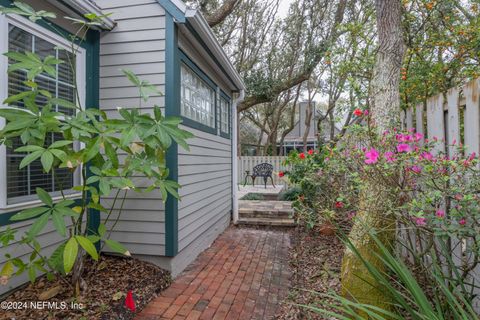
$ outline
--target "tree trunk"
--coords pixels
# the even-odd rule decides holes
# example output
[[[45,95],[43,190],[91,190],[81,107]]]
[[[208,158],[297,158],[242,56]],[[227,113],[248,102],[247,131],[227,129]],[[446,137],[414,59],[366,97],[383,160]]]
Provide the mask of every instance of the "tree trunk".
[[[376,0],[377,27],[379,44],[372,82],[372,95],[371,118],[379,133],[392,128],[398,126],[400,117],[400,96],[399,92],[400,70],[405,49],[401,24],[401,0]],[[359,195],[360,204],[356,219],[349,236],[352,243],[357,249],[364,259],[372,264],[380,270],[385,270],[383,263],[377,258],[378,249],[370,238],[368,233],[369,229],[375,229],[379,238],[388,246],[395,238],[395,218],[387,214],[391,208],[398,206],[397,195],[388,187],[372,180],[365,181],[366,185]],[[390,299],[380,285],[375,282],[362,262],[351,250],[346,249],[342,263],[342,295],[356,299],[362,303],[368,303],[388,310],[391,308]]]
[[[306,111],[305,124],[305,131],[304,131],[302,139],[303,143],[303,148],[304,152],[307,152],[307,141],[309,133],[311,126],[311,121],[313,113],[313,103],[309,99]]]

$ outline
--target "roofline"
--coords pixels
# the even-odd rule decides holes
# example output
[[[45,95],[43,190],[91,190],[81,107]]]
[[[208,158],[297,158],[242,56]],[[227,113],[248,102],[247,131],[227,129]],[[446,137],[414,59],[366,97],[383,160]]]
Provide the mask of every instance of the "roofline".
[[[99,16],[103,16],[104,14],[102,11],[94,2],[86,0],[58,0],[57,3],[62,3],[70,9],[78,14],[82,15],[89,13],[93,13]],[[101,17],[101,22],[102,26],[98,28],[105,30],[112,30],[116,26],[116,22],[108,16]]]
[[[233,81],[238,90],[245,90],[246,88],[244,83],[237,71],[226,54],[223,48],[219,43],[212,31],[206,20],[200,12],[199,10],[188,9],[185,15],[187,20],[196,31],[219,62],[232,78]]]
[[[188,8],[182,0],[157,0],[158,3],[163,6],[168,13],[174,17],[176,23],[184,23],[188,22],[205,43],[215,58],[220,64],[223,69],[228,72],[227,76],[231,77],[234,85],[238,91],[246,90],[245,84],[238,73],[216,38],[207,22],[199,10]]]

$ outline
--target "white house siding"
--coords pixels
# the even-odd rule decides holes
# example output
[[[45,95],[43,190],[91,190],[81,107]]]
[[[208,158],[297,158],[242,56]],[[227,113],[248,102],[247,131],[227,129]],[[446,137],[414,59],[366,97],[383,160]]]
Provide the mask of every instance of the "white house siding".
[[[141,0],[137,1],[117,0],[96,0],[97,5],[101,7],[103,12],[112,13],[111,18],[117,22],[117,26],[111,31],[102,34],[100,42],[100,106],[109,116],[118,117],[117,107],[130,108],[141,108],[142,112],[151,112],[153,105],[164,107],[164,97],[159,95],[151,97],[147,103],[140,102],[137,90],[122,73],[121,69],[129,69],[142,79],[147,80],[161,91],[165,93],[165,10],[154,0]],[[165,208],[159,192],[143,193],[129,192],[119,219],[112,234],[112,238],[123,243],[133,254],[148,256],[161,256],[165,254]],[[111,227],[118,216],[121,201],[117,201],[107,227]],[[101,203],[109,209],[113,203],[113,195],[107,198]]]

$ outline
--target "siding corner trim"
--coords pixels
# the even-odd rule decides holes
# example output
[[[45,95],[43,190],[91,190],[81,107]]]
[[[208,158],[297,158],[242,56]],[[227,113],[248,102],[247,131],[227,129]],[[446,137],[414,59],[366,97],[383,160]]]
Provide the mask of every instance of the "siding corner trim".
[[[174,17],[165,6],[166,12],[165,19],[165,74],[165,116],[179,116],[180,82],[180,74],[178,48],[177,33],[177,29],[174,21]],[[169,195],[165,204],[165,255],[171,257],[176,256],[178,252],[178,199],[174,198],[173,196]],[[166,165],[169,170],[169,178],[178,182],[178,145],[174,141],[166,153]],[[171,2],[167,0],[163,1],[159,0],[159,2]]]

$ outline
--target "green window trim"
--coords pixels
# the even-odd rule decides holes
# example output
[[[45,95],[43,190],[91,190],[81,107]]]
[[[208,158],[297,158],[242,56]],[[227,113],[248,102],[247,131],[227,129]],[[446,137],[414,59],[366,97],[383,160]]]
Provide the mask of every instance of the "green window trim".
[[[228,121],[227,119],[228,127],[228,132],[226,132],[222,131],[222,127],[220,124],[220,136],[227,139],[231,139],[232,125],[232,101],[231,97],[227,95],[224,91],[220,89],[220,98],[222,98],[226,100],[228,104],[228,109],[227,107],[228,115]],[[222,113],[220,109],[219,115],[222,116]]]
[[[185,116],[181,114],[181,110],[179,110],[179,114],[183,120],[183,124],[189,127],[205,132],[215,135],[217,134],[217,121],[218,117],[217,110],[218,103],[217,102],[217,86],[199,66],[186,54],[180,49],[178,49],[179,57],[181,62],[178,67],[181,68],[181,63],[185,65],[192,71],[210,87],[214,92],[215,99],[213,108],[214,110],[214,126],[212,127],[194,120]],[[180,109],[181,107],[181,100],[180,102]]]
[[[100,31],[89,30],[84,40],[76,39],[75,43],[86,50],[86,75],[85,104],[87,108],[98,108],[99,102],[99,64],[100,42]],[[61,36],[66,39],[70,39],[73,35],[62,27],[52,22],[42,19],[35,22],[35,23],[49,31]],[[10,218],[23,209],[13,209],[10,211],[0,213],[0,226],[4,226],[20,222],[18,221],[11,221]],[[100,222],[100,213],[96,210],[90,210],[88,220],[88,230],[97,230]],[[12,0],[0,0],[0,6],[11,7],[13,2]],[[2,30],[2,32],[8,32],[8,30]],[[87,166],[87,172],[89,172],[88,165]]]

